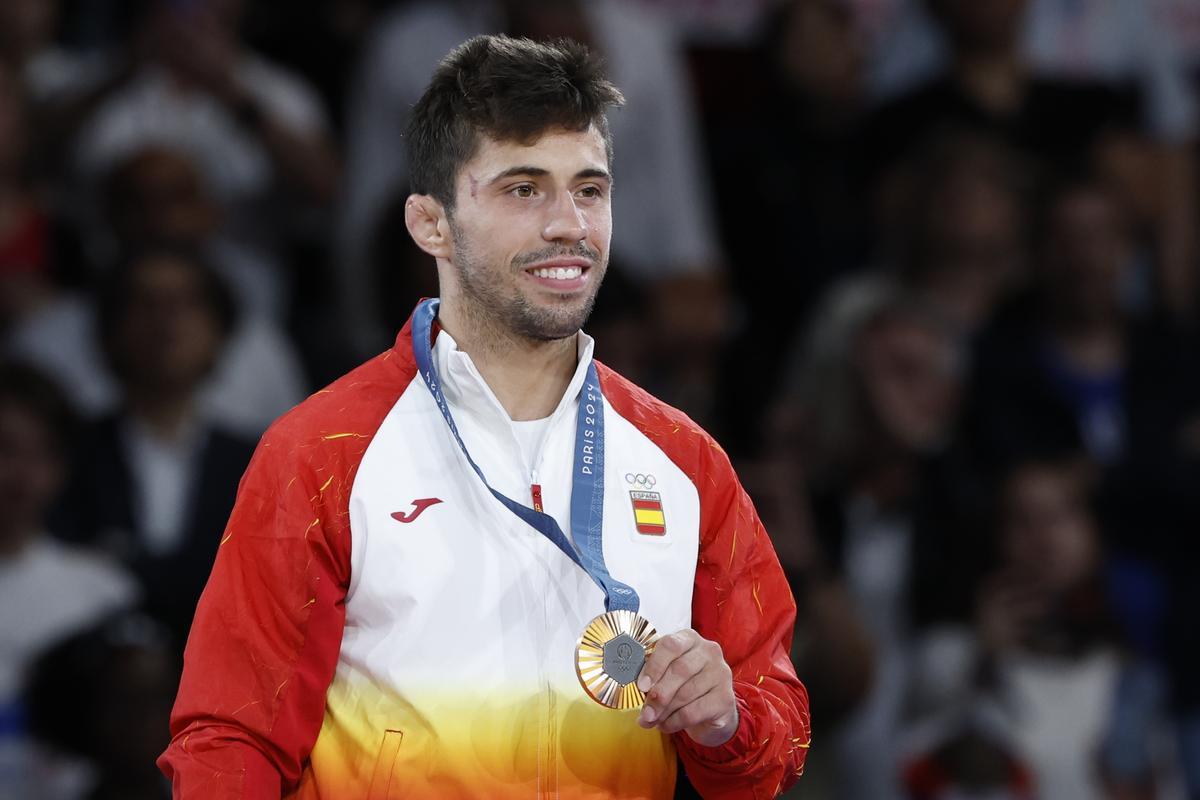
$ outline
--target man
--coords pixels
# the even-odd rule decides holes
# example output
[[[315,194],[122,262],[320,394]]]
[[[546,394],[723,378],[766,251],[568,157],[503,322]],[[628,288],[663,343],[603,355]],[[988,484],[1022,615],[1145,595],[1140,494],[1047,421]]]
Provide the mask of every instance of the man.
[[[687,342],[720,340],[725,319],[721,290],[723,256],[716,240],[698,113],[688,82],[684,47],[668,22],[646,4],[627,0],[482,0],[465,4],[424,0],[397,4],[376,19],[366,39],[347,108],[344,198],[339,235],[339,283],[353,312],[347,320],[356,347],[371,341],[370,353],[376,352],[384,307],[371,294],[381,272],[395,267],[370,248],[381,232],[394,228],[392,207],[402,187],[411,184],[411,168],[403,148],[396,147],[395,132],[406,127],[430,73],[448,50],[473,35],[502,31],[539,40],[564,37],[587,43],[604,54],[607,75],[621,86],[626,102],[622,113],[611,120],[613,136],[620,142],[622,195],[612,214],[621,236],[613,243],[613,262],[660,316],[653,321],[661,335],[643,349],[657,359]],[[673,372],[706,355],[694,350],[667,364]],[[682,313],[679,308],[693,312],[703,302],[714,311],[708,314]],[[682,389],[683,380],[671,384],[673,393]]]
[[[581,46],[478,36],[445,58],[415,111],[409,133],[415,193],[406,202],[406,223],[417,244],[437,259],[441,299],[421,304],[390,349],[300,405],[267,432],[247,473],[195,621],[172,725],[174,741],[160,762],[180,798],[364,798],[671,797],[678,753],[693,784],[708,797],[772,797],[800,773],[809,741],[807,696],[787,657],[795,607],[768,539],[723,452],[693,422],[592,361],[592,339],[580,333],[605,270],[610,242],[610,150],[604,111],[622,99]],[[603,707],[585,693],[582,634],[605,610],[640,615],[665,634],[619,691],[636,699],[624,711]]]
[[[232,295],[213,269],[193,251],[162,247],[137,253],[113,271],[99,288],[94,332],[105,363],[120,389],[119,405],[81,429],[73,439],[75,461],[57,512],[57,528],[64,539],[110,552],[133,572],[143,588],[145,610],[167,626],[180,644],[186,638],[194,610],[212,565],[223,525],[234,504],[239,478],[253,454],[254,440],[231,429],[203,405],[202,391],[229,345],[237,323]]]

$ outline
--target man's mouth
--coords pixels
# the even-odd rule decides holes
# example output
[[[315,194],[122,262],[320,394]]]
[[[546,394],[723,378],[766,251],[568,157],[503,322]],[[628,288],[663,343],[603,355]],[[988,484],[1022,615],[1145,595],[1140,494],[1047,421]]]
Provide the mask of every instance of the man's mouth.
[[[567,267],[548,267],[529,270],[535,277],[558,280],[571,280],[579,278],[583,272],[583,268],[578,266],[571,266]]]
[[[525,268],[525,272],[544,286],[566,289],[580,288],[585,282],[586,275],[591,267],[591,262],[585,258],[577,257],[554,258]]]

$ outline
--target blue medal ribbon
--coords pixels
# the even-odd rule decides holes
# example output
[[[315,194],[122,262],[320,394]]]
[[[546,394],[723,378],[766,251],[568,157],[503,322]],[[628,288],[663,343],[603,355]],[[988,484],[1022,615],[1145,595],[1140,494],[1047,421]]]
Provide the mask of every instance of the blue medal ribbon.
[[[628,610],[636,613],[641,602],[634,589],[612,577],[605,564],[602,546],[602,532],[604,489],[604,419],[603,398],[594,362],[589,362],[578,406],[570,517],[573,546],[552,517],[515,501],[491,487],[479,466],[472,459],[458,430],[441,387],[440,380],[433,362],[431,334],[439,306],[439,299],[427,299],[420,303],[414,313],[412,332],[414,355],[418,369],[454,437],[472,468],[494,497],[516,515],[548,539],[591,577],[604,592],[606,611]]]

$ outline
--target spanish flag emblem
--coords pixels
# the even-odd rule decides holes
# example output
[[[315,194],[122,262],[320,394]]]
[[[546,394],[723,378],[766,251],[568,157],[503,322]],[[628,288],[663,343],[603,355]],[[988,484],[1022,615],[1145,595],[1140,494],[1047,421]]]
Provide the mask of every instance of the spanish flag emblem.
[[[660,536],[666,534],[665,517],[660,494],[656,492],[640,491],[631,491],[630,494],[634,512],[636,530],[642,534]]]

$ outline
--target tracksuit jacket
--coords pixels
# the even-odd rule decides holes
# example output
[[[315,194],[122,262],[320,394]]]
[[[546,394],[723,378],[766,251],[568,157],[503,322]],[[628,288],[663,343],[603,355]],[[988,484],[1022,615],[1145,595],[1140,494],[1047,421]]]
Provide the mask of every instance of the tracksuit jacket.
[[[796,609],[773,548],[724,451],[692,421],[597,362],[605,405],[604,555],[610,573],[639,592],[642,614],[663,634],[689,627],[720,644],[732,672],[741,721],[733,739],[718,748],[701,747],[682,732],[670,736],[637,726],[637,710],[613,711],[586,697],[574,669],[575,645],[587,622],[604,611],[603,592],[565,553],[497,501],[470,467],[415,366],[409,321],[391,348],[314,395],[277,421],[265,434],[246,473],[193,624],[171,725],[173,740],[159,762],[180,799],[293,798],[332,800],[395,800],[399,798],[670,798],[679,756],[696,790],[708,798],[773,797],[801,774],[810,737],[807,695],[788,657]],[[593,342],[581,334],[578,370],[550,421],[536,464],[524,463],[509,418],[466,354],[435,324],[433,355],[450,408],[469,452],[496,490],[529,506],[538,492],[544,509],[568,533],[576,412]]]

